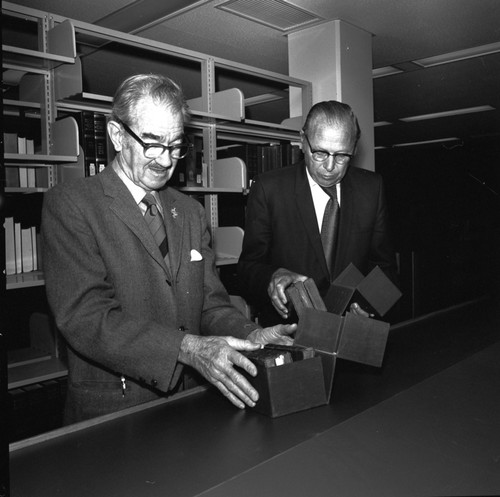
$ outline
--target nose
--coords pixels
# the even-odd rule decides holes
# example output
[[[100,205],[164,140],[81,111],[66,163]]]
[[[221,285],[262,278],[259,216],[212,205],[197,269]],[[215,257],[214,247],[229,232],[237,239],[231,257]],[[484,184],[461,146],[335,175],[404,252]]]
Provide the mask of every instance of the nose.
[[[323,164],[323,167],[329,172],[333,171],[335,167],[335,162],[333,154],[332,156],[331,154]]]
[[[163,167],[167,168],[171,166],[173,161],[170,155],[170,151],[165,149],[164,153],[159,156],[155,159],[154,160],[157,164]]]

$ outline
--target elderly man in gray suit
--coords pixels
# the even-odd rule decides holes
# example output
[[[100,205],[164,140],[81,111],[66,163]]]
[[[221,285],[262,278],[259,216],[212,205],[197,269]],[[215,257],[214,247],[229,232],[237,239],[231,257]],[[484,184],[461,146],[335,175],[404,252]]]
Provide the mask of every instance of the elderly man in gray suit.
[[[254,406],[259,394],[234,366],[240,367],[251,375],[256,375],[256,368],[240,351],[254,350],[267,343],[291,343],[295,325],[281,325],[264,329],[247,319],[232,306],[217,273],[204,211],[199,203],[166,185],[174,171],[178,160],[189,152],[190,144],[185,140],[184,125],[188,117],[188,111],[181,88],[168,77],[148,74],[131,76],[116,91],[108,131],[116,151],[116,158],[98,175],[59,185],[47,192],[44,202],[42,220],[42,240],[47,296],[58,327],[68,343],[69,376],[65,420],[69,423],[108,413],[157,398],[175,389],[186,367],[193,368],[217,388],[237,407]]]

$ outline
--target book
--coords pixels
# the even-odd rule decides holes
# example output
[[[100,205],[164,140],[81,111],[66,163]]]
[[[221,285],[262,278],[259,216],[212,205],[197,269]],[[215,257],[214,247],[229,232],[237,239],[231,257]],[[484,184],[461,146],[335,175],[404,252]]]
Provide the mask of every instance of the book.
[[[29,272],[33,271],[33,249],[31,229],[30,227],[26,228],[21,228],[21,244],[22,266],[22,272]]]
[[[21,224],[18,222],[14,222],[14,229],[15,251],[16,274],[22,273],[22,263],[21,240]]]
[[[13,217],[5,217],[4,223],[5,237],[5,245],[6,263],[5,267],[6,275],[11,275],[16,274],[16,257],[15,244],[14,225],[14,221]]]
[[[95,153],[95,167],[96,173],[102,172],[108,163],[107,140],[107,125],[106,116],[102,113],[94,112],[94,131]]]
[[[12,167],[6,166],[5,169],[5,183],[6,187],[20,187],[19,168],[16,166]]]
[[[19,186],[23,188],[27,188],[28,186],[28,167],[24,166],[19,166],[18,171],[19,169]]]
[[[31,232],[32,252],[33,266],[33,270],[35,271],[39,269],[38,264],[38,251],[39,253],[38,244],[38,238],[37,234],[36,229],[33,225],[32,227],[30,227]]]
[[[27,167],[27,187],[30,188],[34,188],[37,186],[36,183],[36,171],[35,167]]]
[[[74,116],[78,125],[79,137],[79,141],[84,157],[84,164],[85,176],[92,176],[96,174],[96,149],[94,125],[94,111],[82,111]]]
[[[17,146],[17,150],[19,154],[25,154],[27,153],[26,142],[26,137],[18,136],[17,139],[18,143]]]
[[[18,153],[18,145],[17,134],[15,133],[3,133],[4,145],[4,153]]]

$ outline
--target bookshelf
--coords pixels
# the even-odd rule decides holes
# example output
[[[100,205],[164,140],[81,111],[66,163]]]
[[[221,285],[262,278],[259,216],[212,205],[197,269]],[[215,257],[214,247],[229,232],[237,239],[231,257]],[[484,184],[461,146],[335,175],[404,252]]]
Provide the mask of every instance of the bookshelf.
[[[242,229],[235,226],[220,226],[219,199],[227,195],[245,196],[249,187],[247,164],[239,157],[229,155],[222,151],[246,144],[267,146],[298,141],[302,117],[289,115],[290,94],[300,92],[304,116],[312,101],[312,86],[310,82],[113,30],[6,2],[2,2],[4,80],[11,82],[3,95],[4,120],[10,120],[15,129],[16,119],[30,120],[30,127],[36,128],[33,153],[6,152],[2,162],[13,178],[19,168],[34,169],[42,179],[35,186],[8,185],[5,191],[8,196],[20,197],[27,204],[57,183],[84,174],[85,154],[80,141],[81,131],[76,118],[86,111],[109,116],[113,93],[120,82],[129,75],[140,72],[159,72],[174,77],[184,89],[193,116],[185,130],[199,141],[204,170],[202,184],[178,187],[185,193],[202,197],[213,236],[218,266],[236,263],[241,249]],[[13,351],[8,385],[14,387],[65,375],[66,368],[53,347],[46,353],[39,355],[29,347],[22,352]],[[7,276],[5,290],[10,297],[27,289],[44,292],[43,270]],[[282,100],[282,110],[272,113],[271,121],[263,110],[266,105],[276,105],[276,100]],[[14,359],[15,354],[29,357],[22,360]],[[108,68],[104,78],[101,67]]]

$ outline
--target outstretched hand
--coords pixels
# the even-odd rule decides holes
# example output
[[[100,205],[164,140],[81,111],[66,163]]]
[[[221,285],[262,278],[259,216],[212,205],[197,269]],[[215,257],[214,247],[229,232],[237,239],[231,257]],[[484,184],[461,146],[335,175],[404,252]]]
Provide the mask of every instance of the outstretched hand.
[[[294,340],[290,335],[294,334],[297,328],[297,324],[286,325],[281,324],[270,327],[261,329],[257,329],[251,332],[247,338],[253,342],[263,345],[269,344],[289,345],[293,344]]]
[[[259,344],[249,340],[238,339],[230,336],[224,337],[205,337],[187,334],[182,341],[178,359],[181,363],[191,366],[199,372],[211,383],[215,386],[238,408],[242,409],[247,405],[253,408],[258,399],[258,394],[245,377],[235,369],[234,364],[253,376],[258,373],[253,363],[237,350],[253,351],[260,348]]]
[[[286,305],[288,301],[285,291],[287,287],[299,281],[305,281],[308,277],[288,270],[283,268],[280,268],[273,273],[268,288],[268,294],[275,309],[280,314],[282,318],[287,319],[289,311]]]

